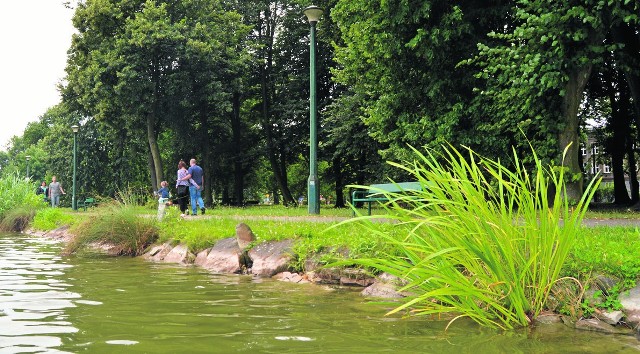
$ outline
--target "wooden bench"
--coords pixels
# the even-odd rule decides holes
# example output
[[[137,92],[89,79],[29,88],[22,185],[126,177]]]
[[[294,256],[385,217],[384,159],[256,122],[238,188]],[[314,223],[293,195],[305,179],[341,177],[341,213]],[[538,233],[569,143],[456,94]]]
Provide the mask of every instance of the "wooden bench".
[[[420,182],[400,182],[398,183],[374,184],[352,192],[352,197],[351,202],[354,206],[356,202],[364,202],[368,204],[368,215],[371,215],[371,202],[385,202],[390,200],[383,193],[401,193],[411,191],[422,191],[423,187]],[[354,214],[355,216],[355,209]]]
[[[77,208],[81,208],[82,207],[85,212],[89,206],[90,207],[97,205],[95,198],[86,198],[85,200],[81,200],[77,202]]]

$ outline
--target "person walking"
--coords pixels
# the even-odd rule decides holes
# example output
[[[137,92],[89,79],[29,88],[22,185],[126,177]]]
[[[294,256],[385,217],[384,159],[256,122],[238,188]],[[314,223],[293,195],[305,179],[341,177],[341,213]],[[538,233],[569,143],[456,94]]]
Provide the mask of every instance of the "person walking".
[[[36,194],[39,195],[43,195],[43,200],[44,202],[48,202],[48,192],[47,194],[48,188],[46,182],[47,181],[42,181],[41,185],[40,185],[36,191]]]
[[[62,194],[66,194],[60,183],[57,180],[56,176],[52,176],[52,181],[49,186],[48,191],[49,197],[51,201],[51,206],[56,208],[59,204],[60,200],[60,195]]]
[[[204,173],[202,168],[196,164],[196,160],[192,158],[190,161],[190,166],[188,170],[188,175],[185,177],[191,178],[195,182],[195,186],[191,185],[189,188],[192,211],[192,215],[197,215],[197,207],[200,206],[201,214],[205,214],[205,210],[204,202],[201,195],[204,185]]]
[[[190,178],[189,173],[186,167],[186,163],[181,159],[178,164],[177,179],[176,185],[177,191],[177,198],[178,202],[181,212],[181,217],[185,216],[187,201],[189,190],[189,186],[193,185],[197,186],[194,181]]]

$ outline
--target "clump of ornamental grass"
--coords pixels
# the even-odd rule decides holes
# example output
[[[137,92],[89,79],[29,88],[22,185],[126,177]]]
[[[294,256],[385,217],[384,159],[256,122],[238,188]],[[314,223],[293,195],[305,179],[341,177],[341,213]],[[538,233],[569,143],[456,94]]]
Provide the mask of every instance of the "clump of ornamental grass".
[[[513,168],[508,167],[479,155],[470,149],[460,151],[452,147],[444,147],[441,155],[430,152],[423,154],[414,148],[416,160],[410,163],[393,165],[403,170],[423,186],[423,191],[400,193],[382,193],[391,200],[382,206],[387,210],[387,218],[397,221],[396,226],[410,230],[401,238],[379,230],[379,223],[365,222],[372,217],[357,218],[374,232],[385,238],[394,252],[385,257],[355,260],[351,262],[399,276],[407,285],[400,290],[412,295],[389,314],[407,310],[413,315],[431,315],[448,314],[454,317],[449,324],[460,318],[469,318],[484,326],[507,329],[531,324],[543,309],[553,286],[560,278],[560,273],[568,254],[573,248],[582,218],[599,182],[591,183],[582,197],[575,205],[567,199],[564,170],[544,166],[533,151],[534,165],[527,169],[514,152]]]
[[[4,213],[0,222],[0,231],[13,232],[20,232],[27,228],[33,219],[36,212],[36,210],[30,207],[21,207],[9,210]]]
[[[66,246],[66,253],[71,253],[94,246],[100,247],[104,246],[108,248],[111,254],[118,255],[127,255],[134,256],[142,254],[144,250],[158,238],[158,230],[155,219],[138,216],[134,208],[121,205],[113,205],[99,209],[96,215],[91,218],[84,221],[74,230],[76,235],[75,239]]]

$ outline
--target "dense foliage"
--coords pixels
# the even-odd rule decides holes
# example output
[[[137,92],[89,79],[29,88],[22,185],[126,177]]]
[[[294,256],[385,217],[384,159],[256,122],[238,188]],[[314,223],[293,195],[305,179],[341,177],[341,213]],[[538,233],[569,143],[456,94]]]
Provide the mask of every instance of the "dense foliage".
[[[526,163],[531,163],[522,130],[545,161],[566,168],[570,196],[581,195],[585,169],[579,153],[587,122],[599,122],[600,135],[616,179],[615,200],[619,203],[637,202],[640,194],[635,173],[640,117],[640,68],[639,5],[638,1],[462,0],[391,1],[321,0],[317,4],[326,10],[317,27],[321,193],[343,207],[348,185],[382,182],[389,177],[408,177],[405,172],[389,169],[384,160],[401,160],[412,155],[407,145],[436,147],[444,142],[467,146],[492,158],[507,158],[513,146]],[[61,87],[63,102],[51,108],[12,141],[7,152],[0,153],[1,174],[25,173],[28,154],[30,175],[36,181],[57,176],[67,190],[71,190],[73,135],[68,127],[78,124],[78,192],[83,196],[115,196],[121,189],[136,188],[157,189],[161,180],[173,181],[178,160],[196,158],[205,171],[205,199],[210,203],[241,204],[266,198],[289,206],[305,194],[308,166],[309,26],[301,12],[308,3],[297,0],[183,0],[88,0],[69,3],[76,8],[73,23],[77,30],[70,47],[65,79]],[[624,186],[625,174],[631,176],[630,191]],[[568,155],[560,159],[568,143]]]

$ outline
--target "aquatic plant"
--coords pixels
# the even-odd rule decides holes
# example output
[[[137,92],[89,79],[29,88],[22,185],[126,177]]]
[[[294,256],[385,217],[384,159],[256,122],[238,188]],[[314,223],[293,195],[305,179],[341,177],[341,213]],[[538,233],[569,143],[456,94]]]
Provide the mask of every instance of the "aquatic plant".
[[[73,241],[68,244],[65,251],[69,254],[93,244],[106,245],[111,249],[112,253],[119,255],[129,255],[133,256],[142,254],[145,248],[157,239],[159,231],[153,218],[143,217],[138,216],[134,208],[123,206],[114,205],[100,208],[96,215],[90,218],[85,220],[74,229],[76,236]]]
[[[411,315],[428,315],[448,313],[454,316],[449,325],[458,318],[467,317],[482,325],[504,329],[528,325],[543,309],[553,284],[559,279],[563,265],[574,244],[581,220],[597,186],[598,181],[589,185],[581,199],[574,205],[566,198],[564,169],[545,167],[533,151],[534,165],[527,169],[514,153],[513,168],[483,157],[469,149],[460,151],[452,147],[444,147],[441,155],[430,152],[424,154],[414,148],[416,160],[405,164],[391,163],[420,182],[425,190],[406,193],[383,193],[391,200],[382,206],[387,209],[387,218],[395,220],[398,226],[410,230],[400,239],[379,228],[379,223],[366,222],[372,218],[364,216],[357,219],[373,232],[385,238],[394,252],[386,257],[353,260],[352,263],[368,266],[397,276],[407,282],[402,291],[413,294],[390,314],[409,309]]]

